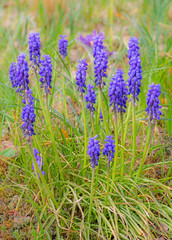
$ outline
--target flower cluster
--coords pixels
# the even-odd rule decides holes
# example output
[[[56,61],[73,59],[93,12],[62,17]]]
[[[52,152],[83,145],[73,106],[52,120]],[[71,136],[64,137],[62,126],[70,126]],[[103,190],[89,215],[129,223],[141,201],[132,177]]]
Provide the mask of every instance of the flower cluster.
[[[35,119],[36,116],[34,112],[34,108],[33,104],[29,105],[30,104],[26,104],[24,108],[23,106],[22,114],[21,117],[24,123],[23,123],[21,127],[23,130],[23,132],[24,136],[28,138],[29,141],[31,139],[29,138],[33,135],[35,135],[34,129],[34,125]]]
[[[58,43],[59,49],[60,54],[63,56],[64,59],[67,55],[68,40],[65,39],[66,35],[64,36],[60,35],[61,38],[60,38]]]
[[[29,46],[30,61],[33,61],[34,65],[38,66],[39,68],[40,58],[40,47],[41,49],[40,38],[39,33],[34,32],[29,34],[29,38],[28,42]]]
[[[107,139],[106,138],[103,151],[103,155],[107,155],[108,157],[108,161],[112,161],[113,157],[114,159],[115,147],[115,143],[114,145],[115,140],[111,139],[114,137],[112,136],[108,136],[106,137]]]
[[[119,69],[116,70],[116,75],[113,75],[112,79],[111,77],[111,81],[109,87],[110,107],[113,103],[114,105],[114,106],[118,111],[125,112],[127,98],[128,92],[127,85],[124,80],[123,77],[123,70]]]
[[[77,86],[77,91],[79,91],[79,89],[81,93],[85,93],[86,84],[85,85],[86,77],[87,65],[89,65],[85,62],[87,61],[83,59],[80,60],[82,61],[78,61],[79,63],[77,67],[78,71],[77,69],[76,76],[76,83],[78,87]]]
[[[105,48],[103,44],[103,40],[104,38],[102,33],[98,34],[97,34],[93,37],[92,41],[93,39],[93,57],[97,57],[95,56]]]
[[[133,96],[134,102],[136,98],[138,101],[138,96],[140,92],[141,82],[142,76],[141,63],[139,49],[139,43],[138,39],[134,37],[135,38],[130,38],[128,46],[129,46],[128,53],[129,62],[130,68],[128,73],[129,79],[128,77],[129,94],[132,94]]]
[[[96,95],[94,90],[93,90],[94,88],[95,87],[90,84],[88,84],[87,89],[87,93],[84,97],[86,101],[87,102],[88,102],[87,106],[87,110],[88,108],[92,114],[94,110],[95,112],[95,109],[93,105],[94,103],[95,105],[96,99]]]
[[[38,150],[35,148],[34,147],[33,153],[39,168],[43,176],[44,174],[45,176],[45,173],[42,169],[42,164],[43,166],[42,160],[39,154],[40,154]],[[35,170],[33,160],[32,161],[32,168],[34,171],[35,173]],[[40,177],[38,171],[37,173],[38,177]]]
[[[40,65],[39,75],[41,76],[40,81],[42,84],[40,86],[45,88],[45,92],[48,93],[49,93],[51,88],[52,88],[51,85],[52,74],[52,70],[51,57],[48,55],[44,55],[43,58],[45,58],[40,60],[41,67]]]
[[[95,79],[96,85],[102,87],[103,83],[105,86],[105,82],[103,82],[103,77],[106,77],[107,79],[107,75],[106,73],[108,66],[108,56],[107,51],[106,51],[104,46],[103,45],[103,37],[101,33],[93,38],[93,55],[95,59],[94,62],[95,75]]]
[[[160,84],[157,84],[157,85],[153,83],[152,85],[149,85],[149,89],[147,95],[146,102],[147,100],[147,106],[146,111],[149,115],[150,116],[150,120],[154,119],[154,118],[159,120],[160,119],[160,115],[162,115],[161,111],[160,110],[162,107],[159,105],[160,103],[159,97],[161,93],[161,88]]]
[[[94,63],[95,75],[95,79],[96,85],[102,87],[102,85],[106,85],[104,81],[103,82],[103,77],[106,77],[107,79],[107,75],[106,73],[108,66],[108,56],[106,51],[104,50],[102,50],[98,52],[95,57]]]
[[[100,153],[101,149],[100,151],[99,141],[95,139],[99,136],[97,135],[94,137],[89,139],[89,144],[87,150],[87,152],[91,159],[91,163],[93,168],[98,165],[99,155],[100,157]]]
[[[15,77],[16,75],[16,86],[18,87],[17,92],[23,93],[22,92],[25,94],[25,92],[29,87],[28,88],[29,80],[29,69],[28,64],[26,59],[25,59],[27,55],[25,53],[21,53],[18,57],[17,60],[16,73]]]

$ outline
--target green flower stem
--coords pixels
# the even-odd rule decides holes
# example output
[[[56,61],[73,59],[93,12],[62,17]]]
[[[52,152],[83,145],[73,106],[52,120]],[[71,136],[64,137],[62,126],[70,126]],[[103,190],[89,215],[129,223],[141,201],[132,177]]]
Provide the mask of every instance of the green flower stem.
[[[101,86],[99,89],[100,89],[100,97],[101,105],[100,103],[102,110],[103,120],[105,127],[106,134],[107,136],[109,132],[109,128],[106,120],[107,118],[105,114],[105,107],[104,109],[105,105],[104,103],[103,105],[103,94]],[[99,121],[100,119],[100,112],[98,112],[99,116],[98,114]]]
[[[63,77],[63,92],[64,104],[65,112],[65,116],[68,120],[67,104],[66,99],[65,83],[65,77]]]
[[[86,168],[85,170],[86,166],[87,154],[87,128],[86,113],[85,103],[82,95],[82,108],[84,116],[84,139],[85,137],[84,144],[84,162],[83,167],[84,171],[83,172],[83,176],[85,176],[85,174]]]
[[[122,145],[121,152],[121,177],[123,177],[124,171],[124,144],[125,146],[124,141],[124,133],[123,118],[123,114],[121,110],[120,114],[121,120],[121,147]]]
[[[99,127],[100,116],[101,102],[101,94],[99,90],[99,95],[98,108],[96,122],[96,134],[98,134],[99,130],[98,131]]]
[[[117,110],[114,106],[114,111],[115,125],[115,156],[113,169],[112,180],[114,182],[116,174],[117,161],[118,155],[118,127],[117,114]]]
[[[108,159],[107,168],[107,189],[106,196],[105,205],[107,206],[108,197],[109,193],[109,187],[110,173],[110,162]]]
[[[92,168],[92,174],[91,189],[90,201],[89,210],[88,219],[88,223],[90,223],[90,219],[92,210],[93,200],[94,190],[94,186],[95,172],[95,168]]]
[[[136,125],[135,110],[135,99],[133,96],[132,103],[132,127],[133,143],[133,150],[131,164],[129,173],[130,177],[132,175],[132,171],[134,166],[135,161],[136,149]]]
[[[43,110],[44,118],[45,116],[46,124],[48,125],[50,133],[50,136],[52,141],[53,149],[54,149],[57,162],[58,166],[61,179],[63,181],[64,179],[62,171],[61,163],[59,157],[59,153],[58,153],[56,145],[53,131],[52,127],[50,114],[49,111],[48,106],[45,107],[42,96],[41,95],[40,89],[39,82],[36,71],[35,69],[36,83],[36,88],[39,98],[42,110]],[[48,100],[46,100],[46,105],[48,105]]]
[[[132,103],[133,102],[130,102],[128,108],[126,120],[125,126],[124,137],[124,145],[125,147],[125,142],[128,129],[128,125],[131,111]]]
[[[17,128],[18,130],[17,126],[19,115],[19,105],[20,103],[19,98],[19,94],[17,94],[18,101],[17,110],[15,117],[14,121],[15,119],[15,146],[19,145],[19,140],[18,133]]]
[[[153,136],[155,126],[156,120],[154,120],[153,128],[151,122],[150,125],[149,129],[146,143],[142,158],[141,163],[140,161],[140,166],[138,170],[136,175],[136,179],[138,179],[142,171],[143,166],[147,157],[151,143]]]
[[[91,120],[93,132],[94,136],[96,135],[95,131],[94,124],[93,114],[91,113],[90,112],[91,116]]]

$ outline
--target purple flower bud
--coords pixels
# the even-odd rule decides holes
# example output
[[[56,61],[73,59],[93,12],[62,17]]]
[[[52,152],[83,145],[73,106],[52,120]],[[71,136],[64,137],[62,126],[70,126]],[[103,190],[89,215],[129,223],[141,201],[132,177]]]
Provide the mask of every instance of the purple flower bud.
[[[42,170],[42,166],[43,164],[42,159],[39,154],[39,151],[35,148],[34,147],[33,153],[36,160],[39,168],[43,176],[44,174],[45,176],[45,172]],[[32,168],[34,171],[35,172],[33,161],[32,159]],[[37,171],[38,177],[40,177],[38,172]]]
[[[125,112],[126,106],[126,102],[128,98],[127,99],[128,92],[127,85],[124,80],[123,77],[123,70],[117,68],[116,73],[111,79],[111,81],[109,85],[109,93],[110,101],[110,105],[111,107],[113,103],[114,105],[114,106],[118,111]]]
[[[12,62],[10,66],[9,75],[10,80],[12,84],[13,89],[14,88],[17,88],[18,86],[18,82],[16,76],[16,63],[14,62]]]
[[[39,68],[40,58],[40,50],[41,46],[40,41],[40,34],[35,32],[31,33],[29,33],[29,38],[28,42],[29,46],[30,61],[33,61],[34,65],[38,66]]]
[[[48,55],[44,55],[43,58],[45,59],[40,60],[40,64],[41,64],[39,72],[40,76],[41,76],[40,81],[42,83],[41,86],[45,88],[45,92],[48,93],[50,93],[50,89],[52,88],[51,85],[52,74],[52,70],[51,57]]]
[[[139,43],[138,39],[134,37],[135,38],[130,38],[128,46],[129,46],[128,53],[129,62],[130,68],[128,73],[129,79],[128,77],[129,94],[132,94],[133,96],[134,102],[136,98],[138,101],[138,96],[140,92],[141,82],[142,76],[141,63],[139,49]]]
[[[152,85],[149,85],[149,89],[147,95],[146,102],[147,100],[147,106],[146,111],[149,115],[150,116],[150,120],[154,119],[154,118],[158,120],[160,119],[160,115],[162,115],[161,111],[159,110],[163,107],[160,106],[160,102],[159,97],[161,93],[161,88],[160,84],[157,84],[157,85],[153,83]]]
[[[80,91],[81,93],[85,93],[86,84],[85,85],[86,77],[87,66],[88,64],[87,65],[86,60],[81,59],[81,61],[78,61],[79,63],[77,67],[78,71],[77,69],[76,76],[76,83],[78,87],[77,86],[77,91],[81,90]]]
[[[60,35],[61,38],[60,38],[58,43],[59,49],[60,54],[63,56],[64,59],[67,55],[68,40],[65,39],[66,35],[64,36]]]
[[[94,104],[96,103],[96,95],[94,90],[93,90],[94,88],[95,87],[90,84],[88,84],[87,89],[87,93],[84,97],[86,101],[87,102],[88,102],[87,106],[87,110],[88,108],[92,114],[93,112],[94,110],[95,112],[95,109],[93,105]]]
[[[93,168],[98,165],[99,155],[100,157],[100,153],[101,149],[100,151],[99,141],[98,140],[94,140],[99,136],[97,135],[94,137],[89,139],[89,144],[87,149],[87,153],[90,157],[91,159],[91,163]]]
[[[115,140],[111,139],[114,137],[112,136],[108,136],[106,137],[107,139],[106,138],[103,151],[103,155],[107,155],[108,157],[108,161],[112,161],[113,157],[114,159],[115,147]]]
[[[103,122],[103,115],[101,110],[100,113],[100,122]]]

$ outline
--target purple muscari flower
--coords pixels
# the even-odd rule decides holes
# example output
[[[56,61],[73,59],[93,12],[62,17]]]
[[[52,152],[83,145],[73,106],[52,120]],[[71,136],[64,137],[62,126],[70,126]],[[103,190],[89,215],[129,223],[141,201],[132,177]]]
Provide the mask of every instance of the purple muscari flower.
[[[18,87],[18,83],[16,77],[16,63],[14,62],[12,62],[10,66],[9,75],[10,80],[12,84],[13,89],[14,88],[17,88]]]
[[[121,111],[121,113],[126,111],[125,108],[126,108],[126,104],[128,92],[127,85],[124,80],[123,77],[123,71],[122,69],[118,69],[117,68],[116,73],[111,79],[111,81],[109,85],[109,89],[110,105],[114,104],[114,107],[119,111],[117,112]]]
[[[78,87],[77,86],[77,91],[79,91],[79,89],[81,93],[85,93],[86,84],[85,85],[86,77],[86,72],[88,63],[87,65],[86,60],[81,59],[81,61],[78,61],[79,63],[77,67],[78,71],[77,69],[76,76],[76,83]]]
[[[88,84],[87,89],[87,93],[84,97],[86,101],[87,102],[88,102],[87,106],[87,110],[88,108],[92,114],[93,112],[94,110],[95,112],[95,107],[94,109],[93,104],[95,104],[96,100],[96,95],[94,90],[92,89],[95,87],[90,84]]]
[[[20,93],[24,92],[25,95],[25,91],[30,87],[28,87],[29,81],[28,76],[29,78],[29,69],[28,64],[25,58],[27,55],[25,53],[21,53],[18,57],[17,59],[16,72],[16,86],[18,87],[17,92],[21,92]]]
[[[40,50],[41,46],[40,41],[40,34],[35,32],[31,32],[33,33],[29,33],[29,38],[28,42],[29,46],[30,61],[33,61],[34,65],[38,66],[39,68],[40,58]]]
[[[102,50],[98,52],[95,57],[94,63],[95,75],[95,79],[96,85],[102,87],[102,83],[104,85],[106,85],[104,81],[102,80],[104,76],[105,77],[107,78],[107,74],[106,73],[108,66],[108,56],[106,51],[104,50]]]
[[[68,40],[65,39],[66,35],[64,36],[60,35],[61,38],[60,38],[58,43],[59,49],[60,54],[63,56],[64,59],[67,55]]]
[[[89,139],[89,144],[87,149],[87,153],[90,157],[91,159],[91,163],[93,168],[98,165],[99,155],[100,157],[100,153],[101,149],[100,151],[99,141],[98,140],[94,140],[99,136],[97,135],[94,137]]]
[[[48,55],[44,55],[43,58],[45,59],[41,59],[40,62],[41,64],[39,72],[40,76],[41,76],[40,81],[42,84],[40,86],[45,88],[45,92],[48,93],[49,93],[51,88],[52,88],[51,85],[52,74],[52,70],[51,57]]]
[[[95,81],[97,86],[98,84],[101,88],[103,83],[105,86],[105,82],[102,82],[103,77],[106,77],[107,79],[107,75],[106,73],[108,66],[108,58],[107,51],[103,48],[105,48],[103,45],[103,38],[102,34],[100,34],[93,38],[94,39],[93,46],[93,55],[95,59],[94,61],[95,77]]]
[[[34,124],[36,115],[34,113],[34,107],[32,103],[32,105],[26,104],[22,111],[22,113],[21,117],[24,123],[23,123],[21,127],[23,130],[23,132],[24,136],[29,138],[29,141],[32,135],[35,135],[34,128]]]
[[[33,153],[36,160],[39,168],[43,176],[44,174],[45,176],[45,173],[42,169],[42,164],[43,166],[42,159],[39,154],[39,151],[35,148],[34,147]],[[34,171],[35,172],[33,160],[32,161],[32,168]],[[38,177],[40,177],[38,172],[37,171]]]
[[[153,83],[152,85],[149,85],[149,89],[147,95],[146,102],[147,100],[147,106],[146,111],[149,115],[150,116],[150,120],[154,119],[154,118],[159,120],[160,119],[160,115],[162,115],[161,111],[159,110],[163,107],[159,105],[160,103],[159,97],[161,93],[161,88],[160,84],[157,84],[157,85]]]
[[[103,40],[104,38],[102,33],[99,34],[94,36],[93,39],[93,57],[97,57],[96,56],[99,52],[105,48],[103,44]]]
[[[108,161],[112,161],[113,157],[114,159],[115,147],[115,143],[114,145],[115,140],[111,139],[114,137],[112,136],[107,136],[105,142],[103,151],[103,155],[107,155],[108,157]]]
[[[137,38],[135,37],[133,38],[131,37],[128,44],[129,48],[128,51],[128,55],[130,68],[128,73],[129,79],[128,77],[129,94],[131,94],[133,95],[134,103],[136,98],[138,101],[138,96],[140,92],[141,82],[142,76],[141,63],[139,49],[140,49],[139,44],[139,42]]]

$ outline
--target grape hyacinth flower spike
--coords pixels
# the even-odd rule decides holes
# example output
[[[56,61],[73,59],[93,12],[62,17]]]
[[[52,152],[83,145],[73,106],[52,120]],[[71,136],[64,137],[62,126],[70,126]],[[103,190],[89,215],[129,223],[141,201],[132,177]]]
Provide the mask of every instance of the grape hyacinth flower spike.
[[[113,140],[113,136],[107,136],[105,140],[104,148],[103,151],[103,155],[106,155],[108,157],[108,161],[109,163],[113,160],[115,151],[115,140]]]
[[[26,137],[29,142],[31,142],[31,136],[34,135],[35,135],[34,129],[34,125],[36,114],[35,116],[34,110],[34,106],[33,104],[29,105],[31,104],[26,104],[24,108],[23,106],[22,114],[21,117],[24,123],[22,124],[21,128],[23,129],[23,133],[25,137]]]
[[[95,59],[94,62],[95,75],[95,79],[96,85],[100,87],[100,90],[104,84],[105,85],[106,85],[104,81],[103,82],[103,77],[107,78],[107,74],[106,74],[108,66],[108,56],[107,52],[104,48],[103,43],[103,39],[102,34],[100,34],[93,38],[94,39],[93,44],[93,55]]]
[[[82,60],[78,61],[79,63],[77,67],[76,77],[77,91],[81,90],[79,91],[82,93],[80,94],[85,93],[86,84],[85,85],[86,79],[86,73],[88,64],[86,63],[86,59],[80,59]]]
[[[48,55],[43,55],[43,59],[40,60],[40,64],[41,64],[39,72],[41,85],[41,88],[44,87],[46,94],[50,93],[50,89],[52,88],[51,85],[52,74],[52,70],[51,57]]]
[[[132,94],[132,128],[133,142],[132,144],[133,148],[131,164],[129,173],[131,177],[131,175],[134,167],[135,158],[136,154],[136,128],[135,109],[135,104],[136,100],[140,100],[138,98],[140,91],[142,75],[141,64],[139,49],[140,49],[138,40],[135,36],[134,38],[131,37],[129,41],[128,46],[129,47],[128,52],[129,64],[130,66],[128,74],[129,78],[128,77],[129,94]]]
[[[127,98],[128,92],[127,85],[124,80],[123,77],[123,71],[122,69],[118,69],[117,68],[116,73],[111,79],[110,85],[109,88],[110,106],[114,105],[113,106],[118,112],[125,113],[126,111],[126,104],[128,97]]]
[[[25,94],[25,92],[29,87],[28,88],[29,80],[29,69],[28,64],[25,58],[26,58],[27,55],[25,53],[21,53],[17,58],[16,73],[16,86],[18,87],[17,92],[23,93],[22,92]]]
[[[42,169],[42,166],[43,164],[41,156],[38,154],[40,154],[38,150],[35,148],[34,147],[33,153],[39,168],[43,176],[45,175],[45,173]],[[32,162],[32,168],[34,171],[35,172],[36,172],[34,166],[33,159]],[[40,177],[39,173],[37,172],[38,177]]]
[[[117,159],[118,153],[118,129],[117,112],[120,112],[121,116],[121,124],[122,128],[121,135],[121,142],[123,142],[123,121],[122,116],[124,112],[125,114],[126,109],[126,105],[128,92],[127,85],[124,80],[123,77],[123,71],[122,69],[118,69],[117,68],[116,73],[111,79],[111,83],[110,81],[109,88],[110,106],[113,106],[114,115],[115,119],[115,132],[116,150],[114,165],[113,178],[114,181],[116,170]]]
[[[94,137],[89,139],[89,144],[87,150],[87,152],[91,159],[91,163],[93,168],[98,165],[99,155],[100,157],[100,153],[101,149],[100,151],[99,141],[95,139],[99,136],[97,135]]]
[[[87,89],[87,93],[84,97],[86,101],[87,103],[88,101],[87,108],[88,109],[89,109],[91,114],[93,114],[93,111],[95,111],[95,109],[93,105],[94,104],[96,103],[96,95],[94,90],[94,86],[93,86],[90,84],[88,84]]]
[[[149,89],[147,95],[147,106],[146,111],[149,115],[150,119],[149,129],[145,146],[142,157],[139,168],[137,172],[136,178],[137,180],[142,171],[143,166],[145,162],[150,148],[154,133],[155,126],[156,120],[159,120],[162,114],[160,110],[161,108],[160,104],[159,97],[161,93],[161,88],[160,84],[156,84],[152,83],[154,84],[149,85]],[[152,125],[152,119],[154,119],[154,123]]]
[[[128,46],[129,47],[128,52],[129,64],[130,66],[128,74],[129,78],[128,77],[129,94],[132,94],[134,102],[136,101],[134,100],[138,100],[138,96],[140,92],[141,82],[142,76],[141,63],[139,49],[140,49],[139,45],[139,41],[138,38],[134,37],[133,38],[131,37],[129,41]]]
[[[58,44],[59,48],[59,52],[62,56],[64,59],[67,55],[68,42],[69,41],[64,38],[66,38],[66,34],[65,36],[60,35],[61,39],[60,37]]]
[[[146,98],[147,104],[146,112],[148,113],[150,117],[150,121],[155,118],[155,119],[159,120],[161,115],[162,115],[161,111],[159,110],[163,107],[160,106],[160,102],[159,97],[161,93],[161,88],[160,84],[157,84],[157,85],[153,83],[152,85],[149,85],[149,89],[147,95],[147,100]]]
[[[31,32],[33,33],[29,33],[28,41],[29,47],[29,52],[30,58],[29,58],[31,62],[33,62],[34,65],[38,67],[39,67],[40,59],[41,54],[40,53],[41,44],[40,43],[40,34],[35,32]]]
[[[91,189],[90,201],[89,210],[88,218],[88,222],[90,222],[91,213],[92,209],[93,201],[94,185],[95,171],[95,167],[96,165],[97,167],[100,154],[100,150],[101,152],[100,148],[99,141],[95,139],[99,136],[97,135],[94,137],[89,139],[89,143],[88,145],[87,152],[91,159],[92,171]]]

